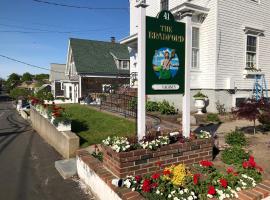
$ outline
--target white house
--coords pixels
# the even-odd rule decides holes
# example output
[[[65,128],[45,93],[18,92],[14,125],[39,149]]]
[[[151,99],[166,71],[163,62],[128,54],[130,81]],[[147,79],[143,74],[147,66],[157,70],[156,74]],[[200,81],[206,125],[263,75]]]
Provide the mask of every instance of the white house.
[[[227,109],[235,106],[237,102],[244,98],[251,97],[255,79],[254,74],[264,74],[269,88],[270,76],[270,0],[145,0],[149,6],[146,9],[146,15],[155,17],[161,10],[170,10],[178,21],[181,21],[181,14],[190,10],[193,14],[192,21],[193,25],[192,36],[192,66],[190,66],[191,76],[191,96],[200,90],[209,97],[209,105],[206,110],[216,112],[216,102],[220,102],[225,105]],[[137,62],[137,40],[138,10],[135,6],[137,0],[130,0],[130,35],[120,42],[129,46],[130,56],[130,68],[131,74],[136,74],[138,69]],[[167,99],[180,109],[182,104],[182,100],[181,95],[161,96],[153,96],[148,97],[156,100]],[[132,86],[136,88],[136,81],[134,81]]]

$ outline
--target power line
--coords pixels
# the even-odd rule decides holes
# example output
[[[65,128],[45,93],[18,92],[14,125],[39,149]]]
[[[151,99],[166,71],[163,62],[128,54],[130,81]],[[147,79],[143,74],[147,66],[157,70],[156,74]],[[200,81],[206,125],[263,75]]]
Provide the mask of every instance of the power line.
[[[23,29],[27,29],[26,31],[22,30],[0,30],[0,32],[14,32],[31,33],[55,33],[66,34],[79,33],[103,31],[112,30],[119,28],[121,27],[112,27],[96,29],[84,30],[65,31],[51,30],[45,29],[33,28],[22,26],[14,25],[4,24],[0,23],[0,26],[15,28]],[[37,32],[29,31],[27,30],[37,30]]]
[[[67,4],[63,4],[54,2],[50,2],[41,0],[32,0],[39,3],[49,4],[50,5],[59,6],[71,8],[83,9],[94,10],[128,10],[128,8],[120,7],[94,7],[80,6]]]
[[[44,70],[51,71],[58,73],[64,73],[64,72],[53,70],[43,67],[42,67],[35,65],[27,63],[23,61],[18,60],[14,58],[13,58],[3,55],[0,54],[0,57],[2,57],[12,61],[20,63],[28,66]]]

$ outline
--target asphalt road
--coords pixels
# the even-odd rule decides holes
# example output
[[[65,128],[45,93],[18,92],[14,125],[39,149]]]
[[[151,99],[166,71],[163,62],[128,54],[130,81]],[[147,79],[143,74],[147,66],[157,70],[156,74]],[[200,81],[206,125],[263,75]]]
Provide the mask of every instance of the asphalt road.
[[[83,200],[91,198],[87,195],[79,188],[78,183],[72,180],[63,180],[54,167],[54,161],[62,159],[60,155],[55,150],[42,140],[40,136],[31,128],[30,124],[19,116],[6,96],[0,95],[0,200]]]

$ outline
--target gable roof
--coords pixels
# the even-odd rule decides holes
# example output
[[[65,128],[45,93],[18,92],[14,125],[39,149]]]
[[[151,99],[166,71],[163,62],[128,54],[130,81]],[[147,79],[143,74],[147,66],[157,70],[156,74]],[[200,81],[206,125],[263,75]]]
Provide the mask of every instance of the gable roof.
[[[114,58],[115,57],[120,60],[128,60],[130,59],[128,50],[127,46],[117,43],[99,41],[80,39],[70,38],[70,46],[74,60],[77,73],[113,75],[122,74],[129,74],[129,70],[121,70],[117,68]]]
[[[52,81],[66,80],[68,78],[66,77],[65,76],[65,72],[66,64],[61,64],[51,63],[50,74],[49,80]]]

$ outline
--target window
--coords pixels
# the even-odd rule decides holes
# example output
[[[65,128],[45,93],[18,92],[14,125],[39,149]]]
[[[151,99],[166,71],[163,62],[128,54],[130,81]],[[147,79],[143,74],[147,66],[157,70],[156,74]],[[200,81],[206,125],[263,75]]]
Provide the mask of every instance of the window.
[[[161,0],[160,6],[161,4],[161,10],[168,10],[169,8],[169,0]]]
[[[248,35],[247,36],[246,53],[246,68],[257,68],[257,38],[256,36]]]
[[[199,28],[193,27],[192,30],[192,69],[198,69],[199,67]]]
[[[124,69],[128,69],[128,61],[123,61],[122,64],[122,68]]]

